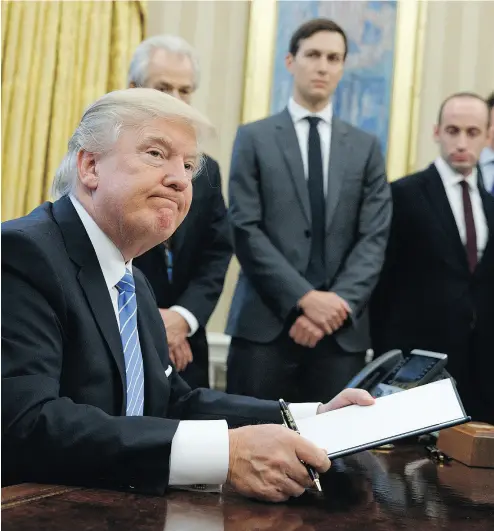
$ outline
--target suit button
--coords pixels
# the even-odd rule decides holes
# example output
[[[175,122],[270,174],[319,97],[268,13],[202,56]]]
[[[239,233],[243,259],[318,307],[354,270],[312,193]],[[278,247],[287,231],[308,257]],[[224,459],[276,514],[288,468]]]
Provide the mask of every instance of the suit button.
[[[304,235],[307,237],[305,238],[311,238],[311,231],[307,229],[304,231]]]

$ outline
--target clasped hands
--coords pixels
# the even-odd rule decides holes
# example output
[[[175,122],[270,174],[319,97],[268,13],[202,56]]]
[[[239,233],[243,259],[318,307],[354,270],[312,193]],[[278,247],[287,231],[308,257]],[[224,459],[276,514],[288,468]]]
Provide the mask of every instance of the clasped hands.
[[[239,494],[258,499],[277,502],[302,495],[306,488],[314,486],[301,460],[315,468],[319,472],[324,473],[331,467],[327,452],[295,432],[280,425],[267,424],[250,426],[229,430],[229,465],[227,481]],[[374,403],[372,396],[366,391],[358,389],[346,389],[326,404],[318,406],[317,414],[323,413],[352,404],[368,406]]]
[[[193,361],[193,356],[187,336],[190,331],[187,321],[177,312],[167,309],[159,309],[160,313],[165,326],[169,351],[169,355],[171,360],[175,366],[176,370],[180,372],[184,370],[189,363]]]
[[[346,301],[333,292],[328,292],[311,290],[301,298],[298,304],[299,308],[303,311],[303,315],[300,315],[290,329],[289,334],[293,341],[302,346],[313,348],[326,335],[330,335],[337,331],[343,324],[351,312],[351,308]]]

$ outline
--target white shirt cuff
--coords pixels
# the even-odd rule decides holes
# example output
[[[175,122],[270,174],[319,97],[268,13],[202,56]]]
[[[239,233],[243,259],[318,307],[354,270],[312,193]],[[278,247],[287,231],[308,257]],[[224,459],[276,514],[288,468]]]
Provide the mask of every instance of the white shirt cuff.
[[[291,403],[289,406],[290,412],[291,410],[292,415],[295,420],[310,417],[317,415],[317,409],[321,403]]]
[[[170,460],[170,470],[169,485],[218,484],[224,483],[227,477],[229,464],[229,435],[226,420],[207,420],[205,421],[181,421],[172,441]]]
[[[197,331],[199,327],[199,324],[195,316],[188,310],[181,306],[175,305],[171,307],[170,306],[169,310],[174,311],[182,316],[186,321],[189,326],[190,330],[187,337],[193,336]]]

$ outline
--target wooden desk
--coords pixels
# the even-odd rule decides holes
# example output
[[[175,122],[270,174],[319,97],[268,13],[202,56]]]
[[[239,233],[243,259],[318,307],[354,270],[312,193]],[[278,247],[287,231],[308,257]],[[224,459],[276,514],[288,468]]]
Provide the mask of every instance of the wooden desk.
[[[437,465],[418,447],[403,446],[389,452],[364,452],[356,456],[335,460],[331,471],[323,477],[324,496],[309,491],[300,498],[284,504],[267,504],[247,500],[226,489],[221,494],[172,491],[165,497],[149,497],[135,494],[55,486],[26,484],[2,489],[2,529],[21,531],[29,530],[72,531],[126,530],[153,531],[269,531],[320,531],[324,530],[377,531],[449,529],[474,531],[494,529],[494,469],[472,469],[455,462],[445,465]]]

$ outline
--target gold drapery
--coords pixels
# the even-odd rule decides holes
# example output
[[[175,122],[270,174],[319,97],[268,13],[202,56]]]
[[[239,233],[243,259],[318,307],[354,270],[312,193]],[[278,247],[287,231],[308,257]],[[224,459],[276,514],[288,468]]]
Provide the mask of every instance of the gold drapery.
[[[145,36],[145,24],[146,2],[134,0],[126,1],[40,1],[31,2],[1,1],[2,28],[2,220],[23,216],[49,197],[53,175],[66,150],[68,140],[87,105],[108,91],[125,88],[127,69],[134,49]]]

